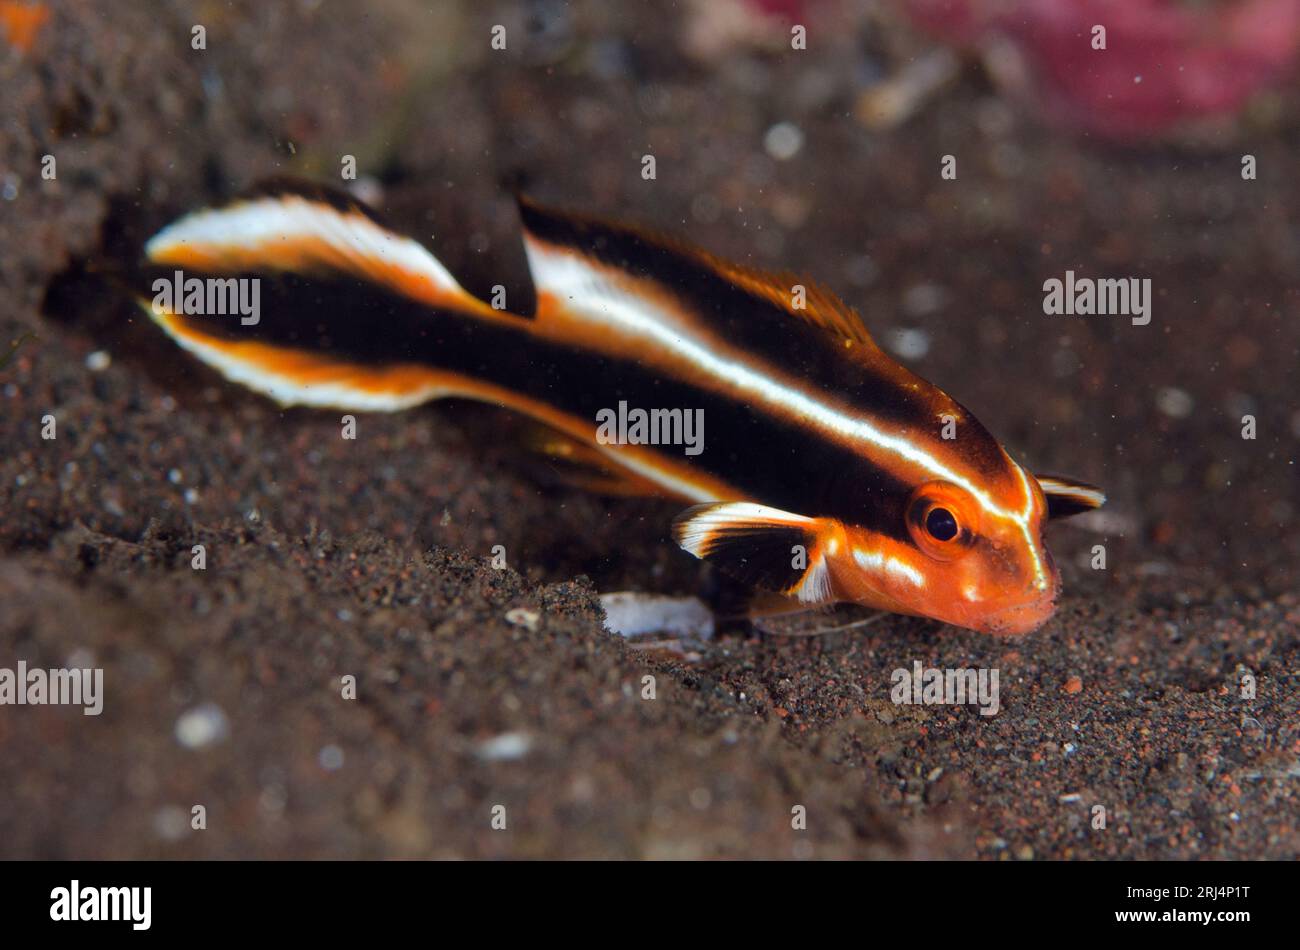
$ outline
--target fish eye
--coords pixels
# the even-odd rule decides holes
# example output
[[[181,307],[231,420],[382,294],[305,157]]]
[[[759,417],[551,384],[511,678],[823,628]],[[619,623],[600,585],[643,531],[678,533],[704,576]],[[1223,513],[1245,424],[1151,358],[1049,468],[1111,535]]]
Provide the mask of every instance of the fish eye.
[[[937,560],[951,560],[962,556],[970,551],[979,532],[978,506],[965,490],[948,482],[936,481],[921,485],[913,492],[906,509],[907,527],[914,543],[926,554]]]
[[[931,537],[938,541],[943,542],[949,541],[957,535],[958,527],[956,519],[948,509],[941,507],[933,507],[926,516],[925,526]]]

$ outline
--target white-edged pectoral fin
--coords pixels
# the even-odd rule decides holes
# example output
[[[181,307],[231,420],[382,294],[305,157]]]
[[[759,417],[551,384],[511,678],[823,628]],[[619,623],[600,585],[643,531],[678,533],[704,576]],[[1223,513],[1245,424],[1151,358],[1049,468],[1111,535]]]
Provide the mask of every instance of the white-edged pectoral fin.
[[[835,601],[824,541],[835,529],[835,523],[825,519],[812,518],[748,502],[730,502],[694,506],[681,513],[673,522],[673,537],[682,548],[697,557],[715,564],[727,574],[760,589],[780,593],[808,605],[826,604]]]

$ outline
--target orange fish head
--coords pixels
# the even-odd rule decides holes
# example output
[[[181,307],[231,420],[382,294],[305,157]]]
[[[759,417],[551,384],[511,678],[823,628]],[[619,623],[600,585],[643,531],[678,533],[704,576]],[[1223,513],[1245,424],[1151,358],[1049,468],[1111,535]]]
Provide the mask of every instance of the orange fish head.
[[[945,481],[930,481],[915,487],[904,507],[906,536],[896,531],[892,537],[850,526],[845,530],[846,556],[837,559],[836,586],[849,599],[890,610],[930,617],[950,624],[1002,636],[1019,636],[1037,629],[1053,614],[1060,578],[1041,536],[1048,511],[1041,487],[1016,466],[1021,491],[995,499],[986,491]]]

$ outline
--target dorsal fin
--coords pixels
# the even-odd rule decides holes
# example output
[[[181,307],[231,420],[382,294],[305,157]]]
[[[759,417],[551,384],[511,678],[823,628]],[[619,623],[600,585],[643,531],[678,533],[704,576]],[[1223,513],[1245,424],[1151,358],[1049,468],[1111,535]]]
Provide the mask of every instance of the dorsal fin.
[[[734,263],[676,238],[658,232],[546,207],[521,194],[517,196],[538,292],[557,287],[563,290],[574,275],[561,269],[567,264],[579,262],[658,282],[675,295],[687,297],[698,288],[698,276],[708,274],[803,324],[878,352],[878,348],[857,312],[824,287],[791,272],[773,272]],[[547,246],[564,252],[564,262],[548,263],[555,256],[539,252]],[[700,310],[709,310],[709,301],[696,301]]]
[[[777,306],[793,317],[846,339],[872,347],[876,345],[857,312],[832,292],[808,279],[788,271],[771,272],[733,263],[701,250],[683,247],[683,251],[692,254],[700,261],[748,292]],[[795,305],[796,287],[803,290],[802,308]]]

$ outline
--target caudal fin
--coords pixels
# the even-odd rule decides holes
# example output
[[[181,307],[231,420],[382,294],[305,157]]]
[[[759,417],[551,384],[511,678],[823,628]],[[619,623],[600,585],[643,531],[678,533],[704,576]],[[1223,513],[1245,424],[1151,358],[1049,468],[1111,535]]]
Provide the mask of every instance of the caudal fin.
[[[223,207],[200,210],[187,215],[162,230],[145,245],[150,263],[207,273],[275,272],[317,276],[346,276],[367,280],[408,298],[431,306],[497,313],[465,290],[425,246],[388,228],[375,213],[346,193],[318,186],[277,179]]]
[[[474,324],[516,325],[523,319],[494,309],[465,290],[426,247],[386,227],[373,212],[343,192],[277,180],[223,207],[195,211],[163,229],[146,244],[154,297],[140,300],[145,310],[177,343],[231,380],[262,392],[284,405],[298,404],[366,410],[395,410],[465,390],[464,367]]]

